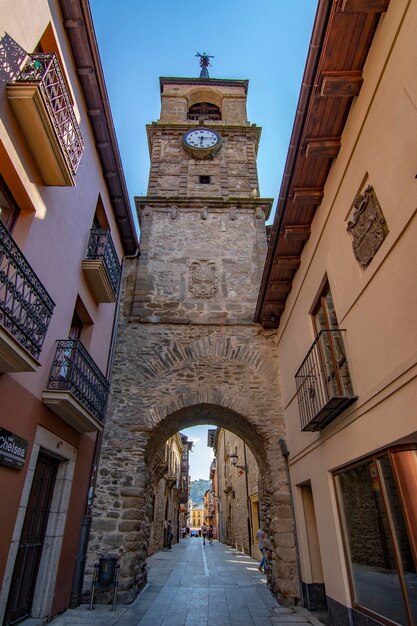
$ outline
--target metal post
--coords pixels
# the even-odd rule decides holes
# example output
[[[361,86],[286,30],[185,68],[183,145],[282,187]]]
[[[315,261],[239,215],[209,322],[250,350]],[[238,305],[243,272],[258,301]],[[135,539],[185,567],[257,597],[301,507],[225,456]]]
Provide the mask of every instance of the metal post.
[[[73,608],[77,607],[81,601],[82,590],[84,573],[87,556],[87,548],[92,519],[91,515],[85,515],[82,520],[79,539],[78,549],[75,562],[74,574],[73,578],[71,594],[70,607]]]

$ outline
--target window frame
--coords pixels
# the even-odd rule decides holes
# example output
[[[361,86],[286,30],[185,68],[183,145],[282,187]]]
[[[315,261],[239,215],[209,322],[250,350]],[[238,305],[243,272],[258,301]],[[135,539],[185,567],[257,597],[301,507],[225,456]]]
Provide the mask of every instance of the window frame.
[[[411,626],[413,622],[413,616],[409,601],[403,566],[400,555],[400,550],[385,483],[385,479],[381,470],[379,460],[385,456],[389,459],[394,476],[396,488],[404,517],[403,499],[391,458],[392,453],[406,451],[417,451],[417,443],[406,444],[386,447],[380,450],[372,452],[358,460],[345,464],[332,472],[333,486],[339,527],[341,535],[345,566],[349,585],[350,601],[353,608],[363,614],[379,621],[388,626],[397,626],[397,623],[381,614],[374,611],[359,603],[355,597],[355,586],[352,568],[351,552],[343,503],[343,496],[339,476],[343,473],[368,464],[374,460],[381,488],[382,500],[388,525],[388,531],[393,547],[395,564],[401,591],[405,613],[409,621],[406,626]],[[410,542],[409,531],[407,527],[407,535]]]

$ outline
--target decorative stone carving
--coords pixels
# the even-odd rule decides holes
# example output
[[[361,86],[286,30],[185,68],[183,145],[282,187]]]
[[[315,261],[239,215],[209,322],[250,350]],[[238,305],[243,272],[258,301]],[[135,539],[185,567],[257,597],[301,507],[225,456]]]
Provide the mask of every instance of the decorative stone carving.
[[[211,298],[218,290],[219,285],[218,270],[215,262],[204,259],[198,259],[191,262],[189,270],[189,290],[194,297],[199,298]]]
[[[369,185],[362,194],[357,195],[353,203],[353,212],[352,219],[348,222],[347,231],[351,234],[353,241],[353,248],[355,256],[362,267],[367,267],[386,237],[389,231],[383,214],[373,187]]]

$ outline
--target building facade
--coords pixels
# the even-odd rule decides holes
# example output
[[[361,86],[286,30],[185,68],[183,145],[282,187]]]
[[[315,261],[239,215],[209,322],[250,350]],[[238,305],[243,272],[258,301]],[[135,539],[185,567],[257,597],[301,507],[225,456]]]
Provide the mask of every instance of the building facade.
[[[278,327],[276,339],[281,368],[287,439],[281,445],[288,462],[295,509],[304,600],[310,608],[327,602],[333,624],[417,624],[416,568],[417,564],[417,426],[415,402],[417,395],[417,369],[416,214],[417,80],[413,67],[416,54],[417,3],[394,0],[374,3],[349,0],[340,3],[320,2],[311,47],[304,78],[299,117],[294,129],[276,218],[257,313],[265,326]]]
[[[214,492],[213,496],[217,500],[218,514],[218,537],[222,542],[246,553],[255,558],[259,558],[260,554],[257,545],[256,536],[260,523],[259,494],[259,471],[256,460],[246,443],[236,435],[224,429],[217,429],[214,445],[214,450],[216,462],[216,472],[213,482]]]
[[[281,523],[271,528],[271,586],[284,603],[295,603],[299,596],[293,527],[287,476],[278,441],[284,434],[280,402],[278,365],[273,334],[252,322],[267,248],[265,221],[273,201],[259,196],[256,161],[261,129],[246,119],[247,80],[212,79],[205,74],[199,78],[160,78],[161,110],[158,120],[147,126],[151,163],[147,196],[135,198],[141,227],[141,257],[126,261],[110,400],[100,464],[87,570],[90,576],[98,554],[106,550],[110,538],[120,558],[120,600],[131,601],[146,578],[145,564],[152,516],[149,485],[154,485],[153,460],[170,436],[194,424],[214,424],[234,431],[249,444],[265,479],[260,497],[266,507],[265,524],[270,527],[274,519]],[[124,480],[111,486],[100,476],[115,470],[122,461],[125,471]],[[115,454],[115,442],[123,441],[123,450]]]
[[[88,3],[35,1],[30,8],[6,0],[0,8],[2,64],[0,91],[1,128],[0,133],[0,471],[0,487],[3,499],[0,542],[0,621],[7,625],[28,616],[44,620],[69,606],[71,599],[79,596],[89,522],[94,464],[103,428],[109,385],[114,327],[123,255],[136,253],[137,242],[88,6]]]
[[[168,439],[166,443],[155,458],[154,473],[158,478],[154,487],[153,510],[153,519],[149,543],[149,554],[162,550],[166,545],[166,536],[165,529],[167,520],[171,520],[173,532],[173,543],[178,542],[180,534],[180,529],[183,525],[183,520],[181,508],[182,484],[182,462],[184,451],[183,436],[178,433]]]
[[[192,503],[190,510],[191,514],[191,529],[200,530],[202,525],[204,521],[204,508],[203,504],[196,504]]]

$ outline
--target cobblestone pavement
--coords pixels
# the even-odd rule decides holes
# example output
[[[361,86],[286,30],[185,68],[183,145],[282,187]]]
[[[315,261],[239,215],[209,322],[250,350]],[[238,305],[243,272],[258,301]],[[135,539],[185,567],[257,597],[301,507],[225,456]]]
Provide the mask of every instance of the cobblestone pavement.
[[[96,605],[92,612],[85,605],[69,610],[52,620],[52,626],[204,626],[306,626],[310,624],[321,626],[321,622],[305,609],[280,607],[267,588],[265,576],[257,570],[257,562],[243,553],[215,541],[212,546],[202,544],[202,539],[191,538],[174,545],[172,549],[154,554],[148,561],[148,583],[132,605],[117,606],[115,611],[109,611],[110,606]]]

